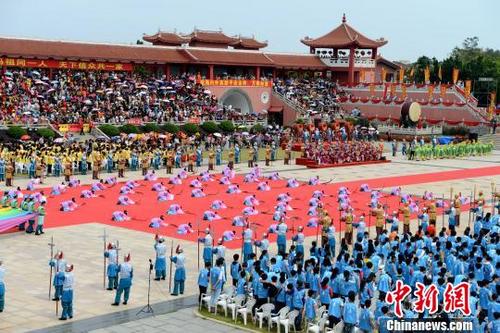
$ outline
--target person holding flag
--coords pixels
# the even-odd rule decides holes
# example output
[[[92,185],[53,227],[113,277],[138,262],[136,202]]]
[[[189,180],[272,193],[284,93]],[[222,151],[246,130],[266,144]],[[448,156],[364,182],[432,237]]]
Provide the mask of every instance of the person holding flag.
[[[58,320],[65,320],[73,318],[73,299],[74,277],[73,272],[74,266],[68,264],[65,268],[65,272],[63,273],[62,298],[61,296],[62,312],[61,316]]]
[[[55,274],[53,280],[53,284],[55,291],[54,296],[52,300],[58,302],[62,294],[63,288],[64,273],[66,264],[63,253],[62,251],[59,251],[49,263],[50,266],[55,268]]]
[[[278,253],[282,254],[286,253],[286,234],[288,230],[288,228],[285,222],[284,218],[282,218],[279,223],[277,227],[276,234],[277,232],[277,239]]]
[[[243,261],[246,262],[250,259],[251,254],[253,254],[253,245],[252,247],[253,232],[251,228],[250,227],[250,223],[247,223],[246,228],[243,232]]]
[[[208,227],[205,230],[205,236],[197,240],[204,245],[203,254],[203,259],[205,263],[212,263],[213,243],[213,238]]]
[[[165,243],[164,245],[165,238],[161,236],[155,235],[155,241],[154,248],[156,253],[155,268],[155,281],[160,281],[160,279],[165,280],[166,278],[166,257],[167,249]]]
[[[172,296],[182,295],[184,292],[184,284],[186,279],[185,264],[185,260],[186,260],[184,255],[183,250],[179,244],[176,249],[176,255],[170,258],[171,262],[175,264],[174,284],[174,288]]]
[[[122,293],[124,294],[124,298],[123,305],[125,305],[128,303],[133,276],[133,268],[130,262],[131,256],[130,258],[130,253],[124,257],[124,262],[118,265],[119,278],[119,282],[114,302],[110,305],[118,306],[120,302]]]
[[[106,271],[106,274],[108,278],[108,285],[107,290],[117,289],[118,285],[118,259],[117,246],[113,243],[108,243],[107,249],[104,253],[104,257],[108,259],[108,263]]]

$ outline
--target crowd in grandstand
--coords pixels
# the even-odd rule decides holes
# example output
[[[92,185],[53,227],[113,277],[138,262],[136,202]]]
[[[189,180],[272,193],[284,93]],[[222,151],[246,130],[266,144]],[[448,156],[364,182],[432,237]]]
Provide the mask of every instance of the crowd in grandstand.
[[[248,120],[255,119],[255,115],[243,115],[236,108],[219,106],[217,99],[212,93],[197,82],[195,76],[187,74],[175,77],[158,79],[153,76],[144,76],[122,72],[68,71],[54,70],[50,79],[48,72],[43,70],[18,70],[10,69],[2,73],[0,83],[0,121],[7,123],[79,123],[83,122],[112,123],[124,123],[130,119],[136,118],[146,122],[182,122],[194,117],[201,121],[226,119],[235,120]]]
[[[335,82],[321,78],[301,79],[278,79],[274,80],[274,90],[289,100],[297,104],[307,111],[310,116],[318,113],[325,114],[332,118],[342,110],[338,102],[338,96],[344,93],[337,85]]]

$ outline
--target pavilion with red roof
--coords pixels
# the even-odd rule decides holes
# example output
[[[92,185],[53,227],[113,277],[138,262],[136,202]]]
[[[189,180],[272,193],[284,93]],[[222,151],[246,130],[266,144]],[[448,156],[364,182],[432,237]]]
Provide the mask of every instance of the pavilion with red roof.
[[[363,65],[363,61],[356,61],[357,59],[362,60],[365,54],[371,56],[372,61],[377,59],[377,49],[387,43],[386,39],[381,38],[377,40],[373,40],[360,33],[349,25],[344,14],[341,25],[324,35],[314,39],[306,37],[300,41],[310,47],[310,52],[330,61],[329,62],[333,65],[344,62],[340,56],[348,55],[348,78],[347,83],[352,84],[356,82],[354,77],[355,67],[361,67],[357,65]]]

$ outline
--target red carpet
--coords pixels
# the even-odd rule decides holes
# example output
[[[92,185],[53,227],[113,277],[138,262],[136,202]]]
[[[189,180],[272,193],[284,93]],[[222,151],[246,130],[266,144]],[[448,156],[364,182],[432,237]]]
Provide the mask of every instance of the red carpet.
[[[256,191],[257,183],[243,183],[243,176],[237,176],[232,182],[240,185],[240,189],[245,192],[238,194],[226,194],[227,185],[218,185],[218,181],[203,183],[205,193],[211,194],[204,198],[191,198],[190,178],[184,180],[182,185],[167,185],[167,179],[159,179],[176,195],[173,201],[158,203],[156,197],[157,193],[151,190],[153,182],[139,181],[141,185],[137,190],[139,192],[128,196],[138,204],[130,206],[117,206],[117,201],[121,183],[98,193],[104,196],[90,199],[80,199],[80,192],[90,186],[84,186],[69,189],[62,195],[48,199],[46,222],[47,228],[97,222],[136,230],[162,234],[173,237],[196,241],[198,221],[202,231],[209,226],[209,222],[201,220],[204,211],[209,210],[212,202],[216,199],[223,200],[229,208],[217,211],[225,219],[211,222],[216,240],[227,230],[236,230],[238,237],[241,233],[241,227],[233,227],[231,224],[233,216],[242,215],[243,199],[253,192],[262,203],[257,208],[262,214],[250,217],[250,222],[258,224],[256,231],[257,239],[273,224],[272,215],[278,194],[289,192],[294,199],[290,205],[295,209],[287,213],[288,217],[297,217],[287,222],[289,229],[296,228],[300,225],[306,225],[310,217],[307,215],[308,203],[313,191],[319,189],[331,196],[323,199],[339,231],[337,197],[338,187],[347,186],[351,191],[352,205],[355,209],[355,214],[359,216],[363,212],[368,213],[369,193],[358,192],[360,185],[366,183],[373,189],[383,189],[386,193],[391,187],[423,183],[495,175],[500,175],[500,166],[483,168],[451,171],[414,175],[391,177],[311,186],[304,184],[294,189],[286,188],[285,180],[269,181],[271,191],[264,192]],[[176,226],[168,226],[157,229],[149,228],[150,219],[164,214],[166,223],[176,225],[191,222],[195,232],[188,235],[178,235]],[[76,197],[77,204],[83,204],[72,212],[63,212],[59,210],[61,201],[70,199]],[[111,220],[112,213],[117,210],[128,210],[131,221],[115,222]],[[388,213],[398,209],[399,198],[387,195],[380,201],[389,206]],[[165,213],[172,203],[178,203],[188,214],[172,216]],[[226,243],[226,247],[233,248],[241,247],[241,240],[236,239]],[[305,228],[305,235],[316,235],[316,228]],[[50,189],[45,189],[46,196],[50,193]],[[271,235],[270,239],[274,242],[275,236]],[[423,202],[420,197],[420,207]],[[221,176],[216,174],[217,180]],[[435,193],[436,197],[442,193]]]

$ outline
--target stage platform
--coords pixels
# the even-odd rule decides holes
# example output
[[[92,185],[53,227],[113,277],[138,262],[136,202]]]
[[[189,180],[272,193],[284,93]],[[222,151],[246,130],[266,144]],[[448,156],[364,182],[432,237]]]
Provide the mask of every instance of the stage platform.
[[[359,162],[355,162],[336,164],[318,164],[314,161],[312,159],[304,158],[296,158],[296,164],[299,165],[305,166],[308,168],[318,169],[321,168],[328,168],[343,167],[356,166],[363,165],[376,164],[389,163],[392,161],[388,160],[367,161]]]

